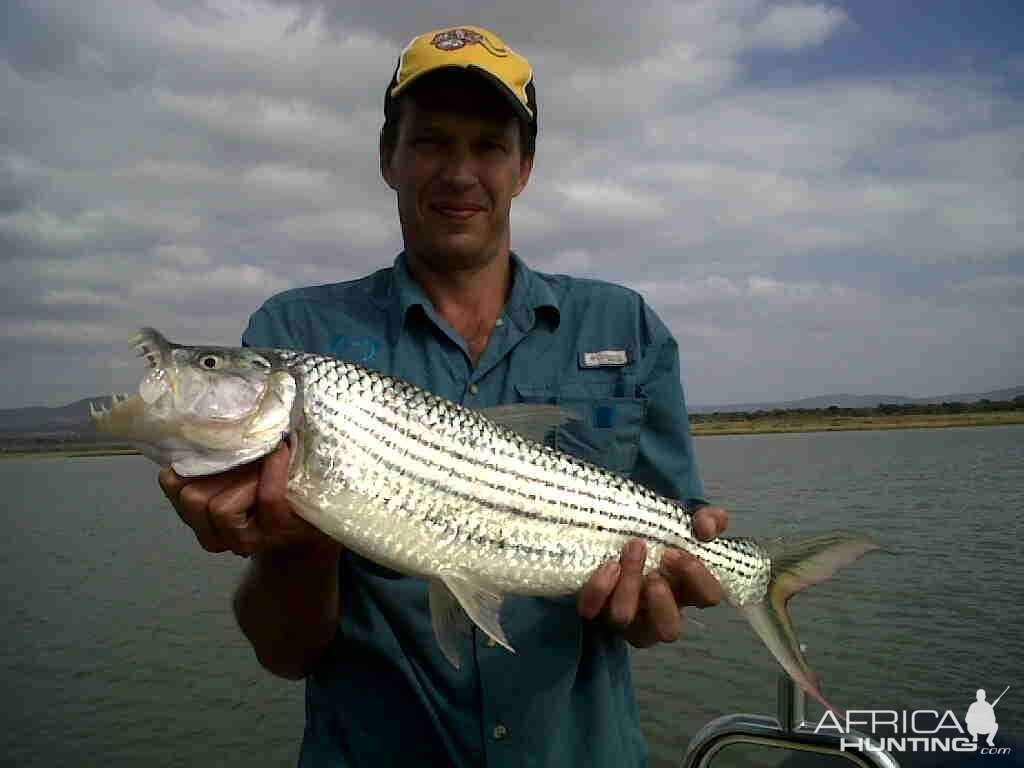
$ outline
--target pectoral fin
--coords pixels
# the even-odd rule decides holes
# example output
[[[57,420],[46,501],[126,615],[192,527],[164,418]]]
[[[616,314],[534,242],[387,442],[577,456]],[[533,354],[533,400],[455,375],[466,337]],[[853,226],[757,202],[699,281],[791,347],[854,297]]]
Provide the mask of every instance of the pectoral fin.
[[[460,668],[457,636],[468,633],[469,625],[467,617],[492,639],[510,651],[514,652],[505,635],[500,623],[500,614],[503,596],[477,583],[460,573],[451,572],[429,583],[428,599],[432,625],[437,640],[443,654],[456,669]]]

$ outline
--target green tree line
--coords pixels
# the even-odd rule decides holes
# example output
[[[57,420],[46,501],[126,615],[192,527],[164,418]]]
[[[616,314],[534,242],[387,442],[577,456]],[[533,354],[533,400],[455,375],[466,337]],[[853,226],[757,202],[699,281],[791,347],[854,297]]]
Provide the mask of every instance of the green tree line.
[[[813,417],[826,418],[907,415],[936,415],[1024,410],[1024,396],[1018,396],[1012,400],[1002,401],[995,401],[984,399],[974,402],[951,402],[914,404],[881,403],[873,408],[845,408],[834,405],[819,409],[778,409],[747,411],[698,413],[689,415],[691,423],[699,423],[713,421],[747,421],[751,420],[786,417]]]

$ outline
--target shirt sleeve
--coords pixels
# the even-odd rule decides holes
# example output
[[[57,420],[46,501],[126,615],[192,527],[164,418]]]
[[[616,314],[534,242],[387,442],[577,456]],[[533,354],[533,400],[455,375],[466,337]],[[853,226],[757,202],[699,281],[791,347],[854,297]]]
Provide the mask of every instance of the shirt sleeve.
[[[671,333],[654,312],[644,304],[643,317],[648,342],[639,363],[638,394],[647,401],[645,422],[640,435],[637,460],[632,473],[633,479],[663,495],[683,501],[688,505],[699,506],[707,503],[695,455],[681,378],[678,345]]]
[[[261,308],[250,317],[247,327],[242,336],[241,341],[243,347],[290,349],[301,349],[285,322],[265,303]]]

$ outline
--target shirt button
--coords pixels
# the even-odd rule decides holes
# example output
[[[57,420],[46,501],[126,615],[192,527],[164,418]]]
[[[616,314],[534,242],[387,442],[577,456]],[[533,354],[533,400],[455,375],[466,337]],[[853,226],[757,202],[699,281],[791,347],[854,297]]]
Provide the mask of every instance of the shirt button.
[[[478,386],[475,384],[470,384],[468,389],[470,394],[474,395],[478,394],[479,390]]]
[[[503,318],[502,317],[498,317],[495,322],[495,327],[499,327],[503,326],[504,322]]]
[[[494,728],[492,733],[495,740],[502,740],[508,736],[508,730],[505,725],[498,723]]]

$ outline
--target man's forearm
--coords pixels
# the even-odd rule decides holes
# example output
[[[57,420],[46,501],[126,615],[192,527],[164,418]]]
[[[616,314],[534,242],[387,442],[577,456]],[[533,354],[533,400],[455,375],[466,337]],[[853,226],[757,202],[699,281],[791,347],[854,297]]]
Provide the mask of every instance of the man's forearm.
[[[305,676],[333,639],[339,616],[339,562],[341,546],[325,540],[322,544],[277,550],[255,555],[234,596],[233,605],[236,620],[253,647],[259,662],[273,674],[292,679],[299,679]]]

